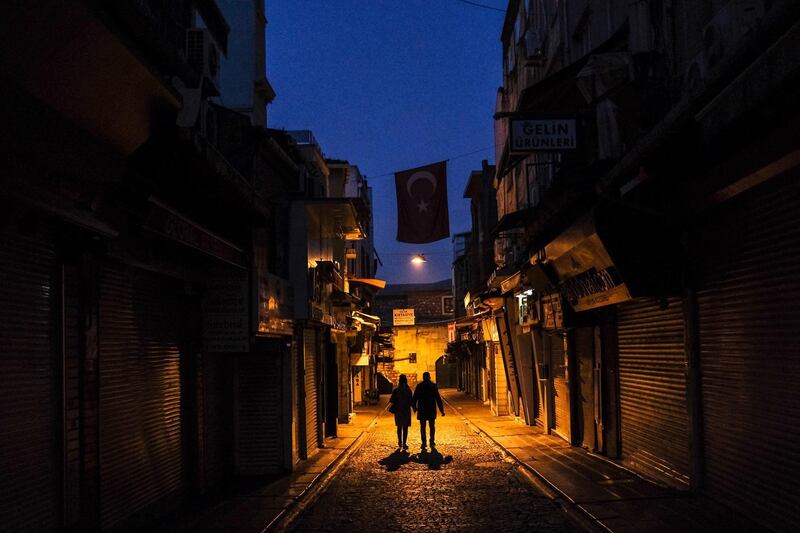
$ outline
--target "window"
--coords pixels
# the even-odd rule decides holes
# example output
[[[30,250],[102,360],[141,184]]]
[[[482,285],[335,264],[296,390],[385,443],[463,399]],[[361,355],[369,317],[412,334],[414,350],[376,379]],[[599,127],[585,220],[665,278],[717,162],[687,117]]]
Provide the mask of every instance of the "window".
[[[452,296],[442,296],[442,314],[454,314],[454,302]]]
[[[417,360],[417,354],[415,353],[409,353],[408,359],[409,361],[409,363],[416,364]]]

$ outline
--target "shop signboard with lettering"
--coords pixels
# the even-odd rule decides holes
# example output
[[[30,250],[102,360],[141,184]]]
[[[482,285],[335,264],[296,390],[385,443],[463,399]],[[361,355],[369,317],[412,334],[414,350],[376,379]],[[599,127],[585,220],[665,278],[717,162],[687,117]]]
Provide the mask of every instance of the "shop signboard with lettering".
[[[204,349],[209,352],[246,352],[249,348],[249,280],[246,272],[231,269],[210,278],[207,283],[202,304],[203,326],[203,341]]]
[[[510,118],[510,153],[520,154],[543,151],[550,152],[570,151],[577,149],[577,121],[573,118]]]
[[[563,313],[560,294],[557,293],[553,294],[542,296],[543,324],[544,329],[563,329],[564,325],[563,318]]]
[[[415,316],[414,309],[413,308],[409,309],[393,309],[393,326],[411,326],[415,325]]]

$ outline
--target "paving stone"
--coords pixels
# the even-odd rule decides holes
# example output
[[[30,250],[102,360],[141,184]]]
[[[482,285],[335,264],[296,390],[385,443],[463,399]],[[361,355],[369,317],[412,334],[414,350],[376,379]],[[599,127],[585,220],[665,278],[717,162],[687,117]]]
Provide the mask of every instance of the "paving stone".
[[[410,452],[397,451],[396,434],[391,415],[384,415],[361,447],[348,461],[316,503],[306,511],[294,527],[294,531],[410,531],[415,532],[438,531],[532,531],[551,532],[574,531],[559,509],[515,472],[513,465],[505,462],[497,452],[467,426],[455,410],[448,408],[447,416],[438,418],[436,435],[437,449],[420,452],[418,424],[412,425],[409,436]]]

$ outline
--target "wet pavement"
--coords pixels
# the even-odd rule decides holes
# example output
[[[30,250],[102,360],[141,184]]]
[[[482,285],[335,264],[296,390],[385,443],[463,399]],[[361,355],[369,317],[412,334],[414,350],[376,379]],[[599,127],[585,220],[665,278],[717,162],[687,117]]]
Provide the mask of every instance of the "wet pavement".
[[[535,531],[552,532],[575,531],[562,510],[521,476],[514,465],[504,459],[496,449],[472,431],[451,407],[447,406],[447,416],[438,418],[436,435],[437,449],[420,451],[419,428],[415,421],[409,432],[409,452],[398,451],[393,417],[388,412],[382,415],[360,448],[352,455],[317,501],[303,513],[293,526],[292,531]]]

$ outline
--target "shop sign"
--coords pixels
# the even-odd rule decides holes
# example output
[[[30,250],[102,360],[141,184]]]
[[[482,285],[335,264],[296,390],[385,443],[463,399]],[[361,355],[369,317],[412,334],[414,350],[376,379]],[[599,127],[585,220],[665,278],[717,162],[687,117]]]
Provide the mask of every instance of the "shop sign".
[[[537,295],[531,288],[516,295],[518,310],[519,324],[523,326],[529,326],[538,323],[540,320],[540,316]]]
[[[249,329],[248,294],[249,284],[247,274],[237,271],[221,273],[209,279],[207,283],[202,305],[203,321],[203,343],[205,351],[214,352],[246,352],[249,348]]]
[[[516,273],[510,276],[504,280],[500,282],[501,293],[505,294],[515,289],[520,284],[522,277],[521,271]]]
[[[577,312],[588,310],[618,303],[631,299],[631,296],[626,286],[622,281],[615,267],[611,266],[600,270],[592,268],[574,277],[565,280],[561,285],[561,291],[563,296]]]
[[[448,342],[452,342],[451,343],[456,341],[456,324],[454,323],[448,323]]]
[[[546,329],[563,329],[564,325],[560,293],[542,296],[543,326]]]
[[[540,151],[560,151],[575,150],[577,146],[577,121],[573,119],[533,119],[511,118],[510,123],[510,153],[528,153]]]
[[[244,253],[241,249],[219,237],[165,205],[152,198],[150,202],[152,206],[145,225],[149,229],[176,241],[201,251],[216,258],[237,266],[243,267],[247,264]]]
[[[578,312],[614,304],[631,299],[631,295],[596,229],[592,216],[587,216],[546,246],[545,251],[561,281],[560,292],[564,299]]]
[[[413,308],[409,309],[393,309],[393,326],[411,326],[415,325],[415,313]]]

